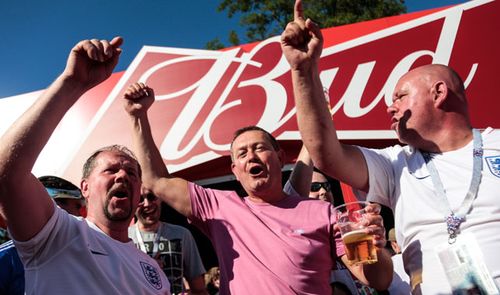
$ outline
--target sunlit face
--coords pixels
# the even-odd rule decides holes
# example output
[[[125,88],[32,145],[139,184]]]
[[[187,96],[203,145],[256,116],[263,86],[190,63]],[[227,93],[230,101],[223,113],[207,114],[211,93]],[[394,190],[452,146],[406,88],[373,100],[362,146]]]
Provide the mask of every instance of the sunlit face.
[[[281,170],[282,164],[281,157],[281,153],[275,150],[266,134],[260,131],[252,130],[243,133],[234,140],[231,153],[233,157],[232,170],[234,174],[245,190],[249,194],[259,194],[259,192],[269,191],[271,192],[275,190],[281,191]]]
[[[212,282],[213,284],[216,288],[220,288],[220,272],[221,271],[217,270],[217,274],[212,278]]]
[[[394,252],[397,254],[401,253],[401,249],[396,241],[391,241],[390,244],[391,242],[391,246]]]
[[[426,76],[419,71],[411,71],[405,75],[398,81],[393,94],[393,101],[387,110],[391,117],[391,129],[395,130],[401,143],[411,143],[413,139],[418,138],[422,131],[426,130],[426,125],[430,123],[429,116],[432,106],[432,99],[430,99],[430,86],[426,79]]]
[[[138,221],[145,226],[151,226],[159,222],[161,214],[161,199],[155,196],[150,190],[143,188],[141,194],[139,205],[136,210],[136,214]]]
[[[328,181],[324,175],[318,172],[314,171],[312,177],[312,182],[310,183],[318,183],[322,184],[322,185],[319,190],[315,192],[311,190],[310,189],[309,198],[317,199],[333,203],[333,196],[331,190],[331,186],[329,190],[325,189],[325,185],[326,186],[330,187]]]
[[[88,178],[82,181],[82,193],[87,199],[88,211],[88,215],[97,218],[105,218],[111,221],[130,221],[135,211],[139,201],[141,184],[139,169],[137,162],[122,153],[115,151],[104,151],[97,156],[95,166]]]

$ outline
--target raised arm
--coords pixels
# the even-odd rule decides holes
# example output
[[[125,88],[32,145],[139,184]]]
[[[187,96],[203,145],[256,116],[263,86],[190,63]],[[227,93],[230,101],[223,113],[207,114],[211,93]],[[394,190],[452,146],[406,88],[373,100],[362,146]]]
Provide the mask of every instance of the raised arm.
[[[289,180],[290,184],[293,188],[300,196],[307,197],[309,196],[312,178],[314,167],[312,161],[308,152],[303,144],[298,156],[294,167],[290,175]]]
[[[321,55],[323,43],[323,38],[319,27],[309,19],[304,19],[301,1],[296,0],[294,11],[294,21],[289,23],[282,34],[281,39],[282,51],[291,67],[291,71],[297,115],[298,126],[303,142],[310,154],[315,166],[327,174],[348,184],[357,189],[368,190],[368,175],[366,163],[362,154],[358,148],[340,143],[337,136],[330,112],[325,106],[325,99],[321,82],[319,76],[318,62]]]
[[[191,203],[188,190],[188,182],[182,178],[171,177],[165,165],[162,157],[155,143],[152,135],[151,128],[148,118],[147,111],[154,102],[154,90],[141,83],[136,83],[129,86],[124,95],[124,103],[126,112],[129,114],[132,124],[132,134],[135,152],[141,165],[143,172],[142,178],[144,186],[152,190],[155,195],[159,197],[177,211],[187,217],[191,216]]]
[[[64,115],[83,93],[108,78],[117,64],[121,50],[122,39],[117,37],[110,41],[93,39],[79,42],[71,51],[64,71],[41,96],[8,130],[0,140],[0,210],[7,220],[9,229],[13,237],[17,240],[23,241],[31,238],[42,229],[54,211],[54,205],[41,183],[31,173],[34,163],[56,127]]]

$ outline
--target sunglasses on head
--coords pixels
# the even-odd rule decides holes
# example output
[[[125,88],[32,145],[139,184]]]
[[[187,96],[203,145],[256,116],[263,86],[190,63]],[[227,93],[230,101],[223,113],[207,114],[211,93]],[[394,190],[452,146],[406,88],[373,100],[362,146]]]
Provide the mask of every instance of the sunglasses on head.
[[[328,182],[312,182],[311,184],[310,191],[313,192],[317,192],[323,187],[326,191],[330,191],[331,187],[330,183]]]
[[[142,203],[146,198],[149,202],[153,202],[157,200],[159,198],[152,193],[146,193],[148,194],[144,194],[140,196],[140,202]]]

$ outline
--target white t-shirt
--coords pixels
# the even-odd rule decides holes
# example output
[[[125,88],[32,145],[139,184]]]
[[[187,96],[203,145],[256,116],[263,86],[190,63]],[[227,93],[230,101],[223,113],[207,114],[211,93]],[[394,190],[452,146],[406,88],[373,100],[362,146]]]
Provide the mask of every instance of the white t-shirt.
[[[452,294],[443,268],[435,251],[435,246],[447,244],[448,236],[444,220],[445,214],[439,205],[432,181],[421,153],[410,146],[394,146],[381,150],[361,148],[368,166],[370,187],[367,197],[369,201],[377,202],[392,208],[395,218],[397,242],[402,246],[405,268],[410,275],[413,284],[421,283],[417,288],[424,294]],[[482,177],[477,196],[468,215],[460,227],[461,233],[473,233],[479,244],[487,267],[497,286],[500,286],[500,256],[498,252],[500,245],[500,130],[488,130],[482,133],[484,151]],[[454,212],[460,206],[469,188],[472,175],[472,141],[468,145],[458,150],[437,155],[433,159],[445,189],[449,204]]]
[[[132,241],[125,243],[115,240],[105,234],[94,224],[82,218],[75,217],[56,207],[53,215],[39,233],[28,241],[23,242],[15,241],[16,247],[25,266],[26,294],[158,294],[170,294],[170,284],[156,262],[151,258],[137,249]]]

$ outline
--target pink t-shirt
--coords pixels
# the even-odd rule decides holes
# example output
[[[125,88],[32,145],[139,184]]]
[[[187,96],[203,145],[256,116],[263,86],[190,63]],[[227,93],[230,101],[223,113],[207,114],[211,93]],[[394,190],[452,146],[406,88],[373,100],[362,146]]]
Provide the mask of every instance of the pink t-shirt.
[[[296,196],[290,196],[274,204],[264,203],[255,203],[245,198],[241,199],[234,191],[224,191],[207,189],[191,183],[189,187],[193,214],[190,221],[202,230],[211,240],[219,260],[221,275],[221,285],[220,294],[331,294],[329,281],[335,255],[344,255],[344,250],[340,242],[336,244],[335,239],[341,237],[333,237],[333,217],[330,213],[332,208],[328,203]]]

